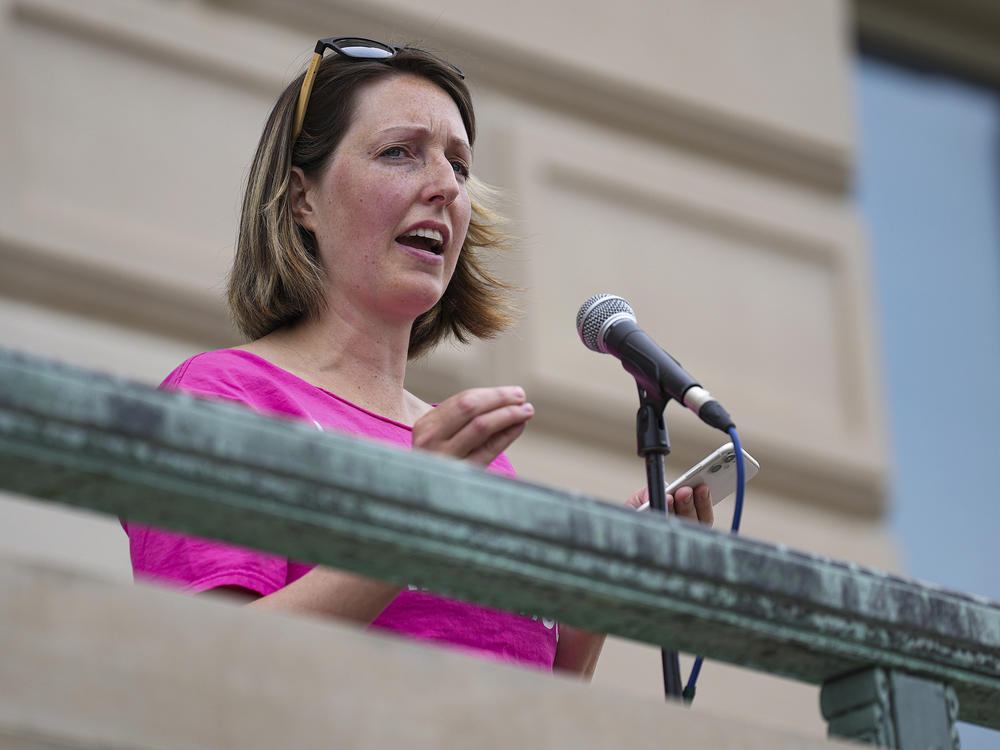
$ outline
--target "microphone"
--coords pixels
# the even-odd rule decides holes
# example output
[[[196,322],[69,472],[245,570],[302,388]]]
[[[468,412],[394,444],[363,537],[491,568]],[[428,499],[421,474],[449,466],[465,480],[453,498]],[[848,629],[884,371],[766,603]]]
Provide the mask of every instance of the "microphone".
[[[659,393],[667,400],[671,398],[685,405],[707,424],[725,432],[735,425],[726,410],[670,355],[655,343],[638,325],[634,312],[628,302],[621,297],[609,294],[598,294],[587,300],[578,311],[576,323],[578,333],[585,346],[593,351],[610,354],[620,360],[625,370],[634,376],[638,384],[648,392]]]

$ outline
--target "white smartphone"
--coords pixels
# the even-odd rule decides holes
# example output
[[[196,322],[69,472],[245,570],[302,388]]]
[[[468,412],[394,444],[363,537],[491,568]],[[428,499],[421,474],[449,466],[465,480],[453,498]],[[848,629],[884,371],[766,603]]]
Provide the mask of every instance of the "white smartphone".
[[[666,493],[671,494],[683,486],[695,488],[706,483],[709,487],[714,506],[737,490],[737,473],[735,449],[732,442],[728,442],[693,466],[680,477],[667,486]],[[743,449],[745,476],[746,483],[757,474],[760,468],[759,463]],[[645,510],[650,507],[647,501],[636,510]]]

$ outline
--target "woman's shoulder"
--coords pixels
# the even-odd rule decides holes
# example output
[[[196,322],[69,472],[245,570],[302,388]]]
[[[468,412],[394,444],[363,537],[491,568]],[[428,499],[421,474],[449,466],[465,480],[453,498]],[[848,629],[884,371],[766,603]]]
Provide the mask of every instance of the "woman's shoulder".
[[[238,380],[242,378],[252,378],[261,374],[266,361],[241,349],[222,349],[197,354],[182,362],[162,381],[161,388],[183,388],[214,383],[220,379],[231,380]]]
[[[204,397],[217,397],[245,402],[251,394],[259,394],[262,385],[273,386],[289,375],[264,359],[248,351],[233,348],[216,350],[198,354],[184,361],[167,376],[160,385],[161,389],[182,391]]]
[[[194,356],[179,365],[161,384],[161,389],[181,391],[197,397],[238,402],[259,412],[302,419],[315,424],[341,427],[345,420],[349,423],[358,409],[334,394],[327,392],[254,352],[238,348],[206,352]]]

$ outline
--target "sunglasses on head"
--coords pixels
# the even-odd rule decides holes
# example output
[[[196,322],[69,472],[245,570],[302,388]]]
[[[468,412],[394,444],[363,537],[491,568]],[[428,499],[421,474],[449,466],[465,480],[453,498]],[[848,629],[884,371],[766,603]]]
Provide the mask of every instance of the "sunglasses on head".
[[[451,68],[461,79],[465,78],[464,74],[454,65],[425,51],[410,47],[403,47],[387,44],[370,39],[354,37],[318,39],[313,56],[302,82],[297,104],[293,129],[292,142],[296,140],[301,132],[309,99],[317,71],[325,51],[329,49],[347,58],[364,60],[392,58],[401,51],[416,51],[434,58]]]

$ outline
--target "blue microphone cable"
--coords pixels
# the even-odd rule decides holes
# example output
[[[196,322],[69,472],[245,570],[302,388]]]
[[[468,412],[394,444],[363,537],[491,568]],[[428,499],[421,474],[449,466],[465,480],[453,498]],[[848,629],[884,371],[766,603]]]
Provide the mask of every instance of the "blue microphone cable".
[[[745,463],[741,443],[735,426],[729,426],[728,433],[734,446],[737,470],[737,488],[731,528],[731,534],[737,534],[740,527],[745,491]],[[694,698],[696,690],[696,684],[704,660],[702,656],[697,656],[694,663],[688,680],[682,692],[682,697],[686,704],[690,704]]]

